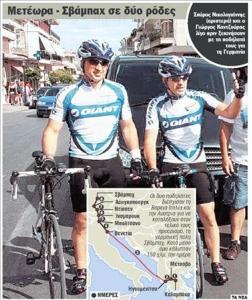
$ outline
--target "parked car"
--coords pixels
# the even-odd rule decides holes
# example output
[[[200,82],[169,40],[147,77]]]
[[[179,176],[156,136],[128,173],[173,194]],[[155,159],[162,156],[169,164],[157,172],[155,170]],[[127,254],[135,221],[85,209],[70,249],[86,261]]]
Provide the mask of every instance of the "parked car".
[[[29,106],[29,109],[36,108],[37,102],[39,99],[39,98],[43,96],[50,87],[48,86],[43,87],[39,88],[36,92],[32,94],[31,98],[31,102]]]
[[[38,101],[37,102],[36,110],[37,114],[37,117],[49,116],[51,111],[54,106],[54,105],[56,98],[57,93],[64,87],[66,86],[64,85],[56,85],[58,86],[53,86],[49,87],[47,91],[45,92],[44,96],[40,97]]]
[[[129,95],[129,102],[131,107],[133,118],[137,128],[141,149],[143,146],[144,133],[145,125],[145,115],[147,106],[150,100],[154,97],[165,92],[165,88],[158,73],[158,65],[163,56],[154,56],[138,55],[136,56],[119,56],[115,58],[111,64],[107,78],[120,83],[124,85]],[[201,58],[195,57],[187,57],[193,68],[193,72],[188,82],[188,89],[201,90],[210,93],[220,100],[223,100],[232,87],[232,80],[230,70],[225,68],[218,67],[207,62]],[[218,137],[219,122],[217,117],[207,112],[206,113],[202,133],[207,160],[208,169],[212,172],[215,177],[217,186],[224,177],[221,165],[221,156]],[[129,168],[131,157],[126,148],[122,138],[119,138],[120,149],[120,153],[125,169]],[[157,144],[157,154],[161,156],[162,150],[162,145],[160,135]]]

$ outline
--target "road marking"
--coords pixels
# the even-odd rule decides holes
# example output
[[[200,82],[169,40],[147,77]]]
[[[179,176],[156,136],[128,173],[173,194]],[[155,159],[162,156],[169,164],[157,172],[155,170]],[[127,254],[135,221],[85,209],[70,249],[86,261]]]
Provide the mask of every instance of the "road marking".
[[[5,113],[10,113],[23,112],[32,113],[36,113],[36,109],[35,111],[33,110],[28,110],[28,109],[24,107],[20,108],[8,107],[3,107],[2,112]]]

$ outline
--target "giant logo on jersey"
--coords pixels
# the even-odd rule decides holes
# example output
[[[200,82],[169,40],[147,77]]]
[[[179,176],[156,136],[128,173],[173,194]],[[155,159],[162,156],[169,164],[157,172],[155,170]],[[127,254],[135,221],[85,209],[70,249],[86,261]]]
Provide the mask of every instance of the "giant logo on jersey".
[[[193,114],[189,116],[173,119],[169,119],[168,117],[167,119],[161,118],[163,119],[161,123],[164,128],[167,129],[173,129],[190,125],[201,123],[202,115],[202,113],[196,113],[198,114]]]
[[[69,110],[72,117],[77,118],[98,117],[111,115],[118,116],[119,113],[121,108],[120,103],[114,103],[110,104],[100,105],[80,106],[75,106]]]

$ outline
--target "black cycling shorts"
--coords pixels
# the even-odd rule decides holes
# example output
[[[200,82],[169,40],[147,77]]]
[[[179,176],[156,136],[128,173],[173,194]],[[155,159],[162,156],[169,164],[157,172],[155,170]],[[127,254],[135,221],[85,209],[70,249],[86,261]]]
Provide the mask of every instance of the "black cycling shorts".
[[[201,173],[196,173],[188,176],[186,180],[186,184],[188,188],[196,188],[196,204],[202,204],[207,203],[214,202],[214,183],[212,178],[211,177],[210,173],[208,174],[203,172]],[[181,166],[181,164],[168,163],[164,162],[163,161],[161,173],[162,171],[162,173],[174,171],[174,168]],[[202,162],[204,163],[190,163],[186,165],[188,165],[192,168],[200,170],[205,170],[207,173],[207,168],[206,163]],[[178,183],[176,182],[176,178],[172,178],[164,182],[164,186],[167,187],[177,187]]]
[[[69,157],[69,168],[75,168],[84,167],[88,165],[91,167],[90,176],[91,174],[91,186],[95,188],[100,187],[126,187],[126,180],[123,167],[120,158],[116,157],[111,159],[103,160],[86,160],[78,158]],[[74,174],[70,176],[70,191],[73,210],[75,212],[86,212],[86,193],[83,194],[84,184],[84,174]]]

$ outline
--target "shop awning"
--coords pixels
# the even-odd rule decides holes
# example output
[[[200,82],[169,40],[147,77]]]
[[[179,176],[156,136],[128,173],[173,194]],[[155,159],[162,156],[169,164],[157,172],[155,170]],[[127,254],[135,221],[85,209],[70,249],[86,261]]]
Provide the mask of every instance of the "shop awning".
[[[64,55],[64,51],[62,47],[61,49],[61,46],[57,44],[53,43],[52,44],[53,49],[54,47],[55,52],[57,55],[62,57]]]
[[[12,68],[13,68],[19,72],[21,73],[25,72],[23,70],[23,67],[21,66],[12,66]]]
[[[46,51],[52,54],[56,53],[55,52],[55,50],[52,45],[51,41],[50,41],[42,36],[40,35],[39,37]]]

